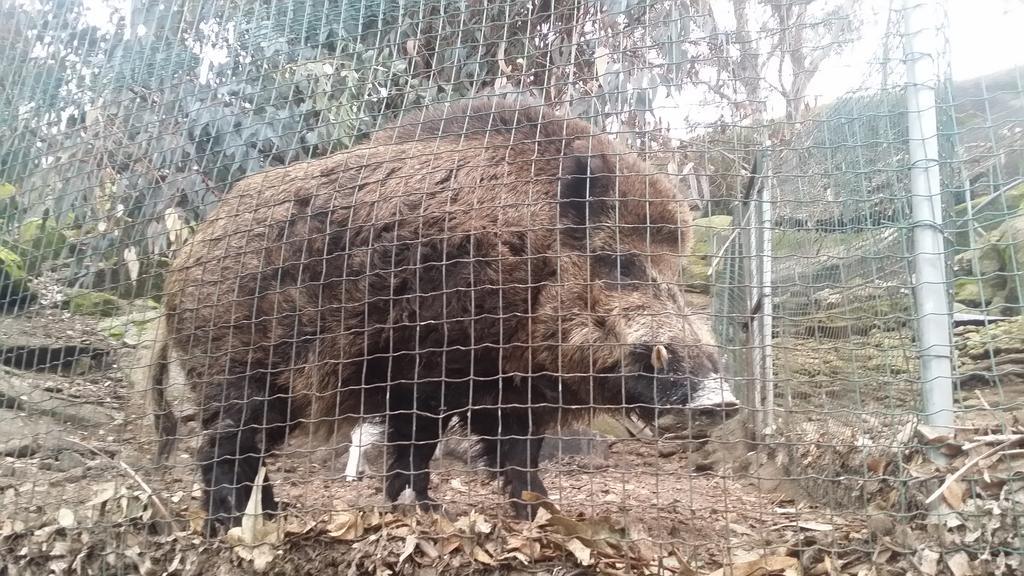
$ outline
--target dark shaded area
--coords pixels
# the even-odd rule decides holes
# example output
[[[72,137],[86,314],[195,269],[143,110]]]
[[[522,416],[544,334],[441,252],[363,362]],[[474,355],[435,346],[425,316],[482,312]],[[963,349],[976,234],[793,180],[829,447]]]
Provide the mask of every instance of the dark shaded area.
[[[41,346],[23,345],[0,346],[0,365],[19,370],[65,375],[70,375],[76,372],[76,366],[80,371],[83,361],[89,362],[89,368],[99,368],[105,365],[110,353],[106,348],[78,345]]]

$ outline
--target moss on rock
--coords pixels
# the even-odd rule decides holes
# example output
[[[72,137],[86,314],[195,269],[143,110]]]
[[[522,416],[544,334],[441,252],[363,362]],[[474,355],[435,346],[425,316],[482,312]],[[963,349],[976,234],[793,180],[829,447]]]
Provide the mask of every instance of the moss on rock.
[[[31,218],[22,223],[18,228],[17,239],[20,255],[25,261],[25,268],[30,273],[34,272],[44,263],[59,258],[67,245],[68,239],[52,219]]]
[[[732,225],[732,217],[727,215],[719,215],[698,219],[693,221],[693,247],[691,251],[692,255],[699,258],[706,259],[713,256],[714,246],[712,239],[718,234],[725,230],[729,230]]]
[[[81,315],[107,317],[114,317],[124,312],[125,308],[125,303],[114,296],[101,292],[81,292],[71,296],[67,302],[67,308],[72,314]]]
[[[717,247],[713,240],[715,236],[729,230],[732,224],[732,217],[727,215],[719,215],[698,219],[693,222],[693,243],[690,254],[685,257],[685,269],[682,275],[682,282],[687,290],[703,293],[709,293],[711,285],[711,278],[707,275]]]
[[[0,246],[0,313],[10,313],[18,311],[29,304],[35,299],[35,295],[29,284],[22,259],[12,250]]]

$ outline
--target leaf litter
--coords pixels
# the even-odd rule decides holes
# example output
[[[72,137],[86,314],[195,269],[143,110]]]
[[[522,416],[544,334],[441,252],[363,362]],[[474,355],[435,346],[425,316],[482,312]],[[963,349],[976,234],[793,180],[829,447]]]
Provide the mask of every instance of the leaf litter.
[[[202,514],[190,507],[196,501],[191,478],[168,481],[144,465],[149,454],[126,418],[110,429],[84,430],[64,445],[83,456],[76,469],[60,470],[39,465],[47,453],[0,459],[0,575],[133,573],[150,575],[254,573],[301,574],[325,570],[347,574],[547,574],[554,576],[593,574],[665,574],[730,576],[851,575],[997,576],[1024,573],[1024,539],[1020,529],[1024,506],[1024,410],[994,426],[960,426],[952,434],[920,426],[915,429],[916,447],[902,447],[866,463],[875,483],[867,508],[831,512],[799,498],[766,494],[752,481],[731,473],[694,475],[686,456],[658,459],[652,445],[616,452],[602,476],[576,470],[548,471],[552,501],[538,501],[541,510],[534,522],[511,521],[491,489],[468,474],[438,484],[442,501],[464,500],[450,514],[400,513],[388,508],[362,504],[371,488],[324,482],[322,491],[302,485],[293,490],[330,498],[310,511],[294,505],[272,521],[262,516],[258,501],[251,501],[245,523],[218,541],[201,538]],[[939,465],[927,457],[926,447],[942,452],[949,461]],[[475,497],[487,489],[487,506]]]

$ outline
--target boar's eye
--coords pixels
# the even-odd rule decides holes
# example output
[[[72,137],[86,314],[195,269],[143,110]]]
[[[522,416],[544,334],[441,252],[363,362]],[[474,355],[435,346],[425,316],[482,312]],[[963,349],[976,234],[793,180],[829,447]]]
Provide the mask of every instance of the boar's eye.
[[[648,281],[647,269],[640,255],[633,253],[614,254],[610,253],[600,253],[595,256],[599,274],[602,279],[620,283],[643,282]]]

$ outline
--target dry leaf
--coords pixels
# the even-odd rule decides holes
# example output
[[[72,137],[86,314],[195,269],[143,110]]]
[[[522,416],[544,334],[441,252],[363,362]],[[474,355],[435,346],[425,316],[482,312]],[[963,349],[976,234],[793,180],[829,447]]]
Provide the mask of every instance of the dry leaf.
[[[474,511],[467,516],[460,517],[453,525],[453,528],[466,535],[481,534],[489,534],[494,528],[494,524],[488,520],[485,516],[479,514]]]
[[[86,503],[86,506],[92,506],[109,501],[111,499],[116,495],[117,486],[117,482],[108,482],[98,485],[96,495],[93,499]]]
[[[489,565],[493,565],[493,559],[489,553],[479,546],[474,546],[472,553],[473,559],[484,564]]]
[[[459,547],[462,543],[462,537],[455,535],[457,536],[451,536],[445,539],[439,550],[442,555],[447,556]]]
[[[550,514],[555,515],[560,514],[560,511],[556,505],[548,499],[538,493],[524,490],[521,494],[521,499],[528,503],[536,503],[542,509],[547,510]]]
[[[285,534],[295,536],[305,534],[317,526],[317,521],[313,520],[309,520],[303,521],[292,517],[285,525],[284,530]]]
[[[940,553],[926,549],[922,549],[919,553],[918,567],[925,576],[935,576],[938,571],[938,564],[940,557]]]
[[[577,559],[581,565],[588,566],[594,563],[594,560],[592,556],[592,550],[576,538],[572,538],[566,545],[566,547]]]
[[[946,556],[946,562],[953,576],[973,576],[968,556],[965,551],[959,551]]]
[[[708,576],[802,576],[801,565],[797,559],[784,556],[773,556],[742,562],[727,566],[713,572]]]
[[[272,546],[268,544],[262,544],[253,549],[252,554],[253,567],[258,572],[264,572],[276,555],[276,553]]]
[[[541,547],[540,542],[535,538],[526,537],[518,535],[511,535],[507,540],[505,550],[511,551],[527,558],[527,563],[540,557]]]
[[[957,480],[950,483],[943,492],[943,497],[953,510],[959,510],[962,508],[965,489],[964,484],[958,480]]]
[[[531,558],[520,552],[516,551],[511,551],[513,552],[508,552],[497,558],[497,560],[504,561],[509,559],[513,559],[517,560],[524,565],[528,565],[532,562]]]
[[[837,568],[836,564],[830,555],[825,555],[823,559],[824,564],[827,572],[830,576],[836,572]]]
[[[690,566],[681,560],[675,555],[669,555],[656,561],[655,563],[669,570],[677,576],[696,576],[697,572]]]
[[[473,512],[469,515],[474,521],[474,529],[477,534],[490,534],[494,528],[494,524],[488,520],[485,516]]]
[[[137,252],[134,246],[130,246],[124,250],[123,259],[126,265],[130,280],[135,283],[138,279],[140,268]]]
[[[364,527],[361,514],[357,512],[341,511],[332,513],[327,529],[329,536],[339,540],[352,540],[359,539],[364,533]]]
[[[371,509],[369,512],[360,514],[360,518],[364,529],[371,529],[376,528],[383,523],[384,519],[378,509]]]
[[[200,534],[204,532],[204,516],[202,512],[194,509],[191,509],[188,515],[189,525],[190,528],[193,533]]]
[[[540,508],[537,512],[533,522],[534,525],[539,526],[545,525],[547,522],[553,515],[544,508]]]
[[[875,552],[872,558],[873,562],[877,564],[886,564],[893,553],[892,549],[888,547],[879,547]]]
[[[238,546],[234,548],[236,554],[245,560],[253,562],[253,569],[259,573],[264,572],[276,555],[275,549],[268,544],[262,544],[255,546]]]
[[[554,528],[556,532],[564,536],[572,537],[586,534],[587,532],[584,525],[580,522],[560,515],[552,515],[546,519],[545,524]]]
[[[402,566],[405,561],[415,550],[417,546],[417,538],[411,534],[406,537],[402,552],[399,557],[398,566]]]
[[[441,556],[440,554],[435,546],[429,541],[421,539],[417,539],[417,544],[418,548],[431,560],[434,560]]]
[[[231,528],[225,536],[227,541],[231,544],[243,547],[258,547],[264,545],[275,545],[280,543],[283,539],[281,526],[276,522],[267,522],[262,515],[248,520],[252,523],[246,526],[247,516],[243,516],[242,525]]]
[[[24,528],[20,528],[16,527],[16,523],[20,523],[20,521],[13,521],[9,519],[5,519],[2,525],[0,525],[0,537],[8,536],[17,532]]]
[[[435,523],[436,529],[435,534],[441,536],[453,535],[456,531],[455,526],[443,515],[437,515],[435,518]]]
[[[865,464],[869,471],[876,475],[883,476],[889,463],[888,459],[881,457],[868,457]]]

